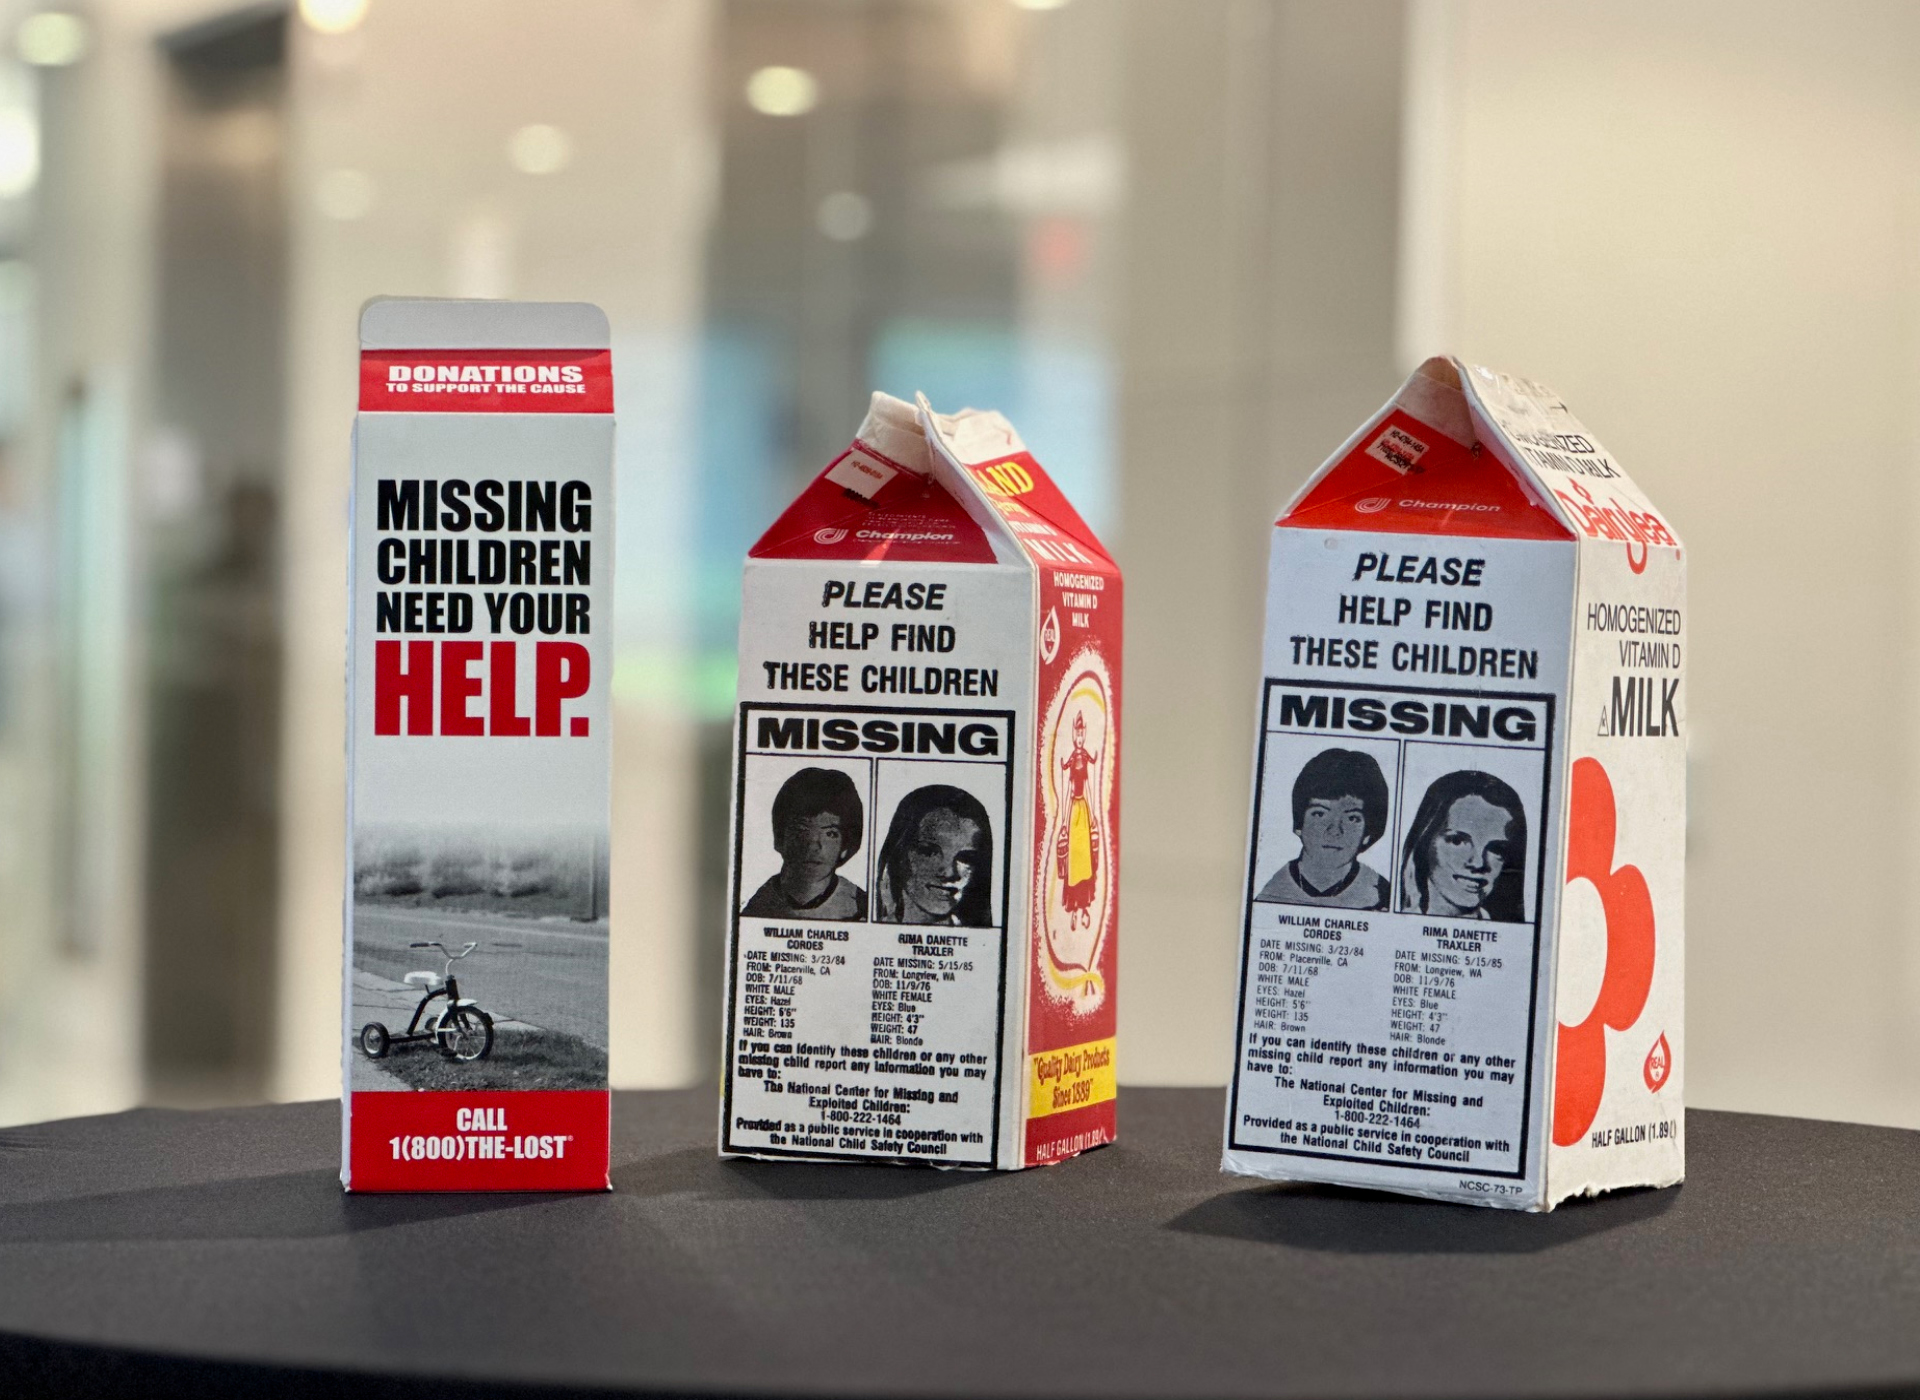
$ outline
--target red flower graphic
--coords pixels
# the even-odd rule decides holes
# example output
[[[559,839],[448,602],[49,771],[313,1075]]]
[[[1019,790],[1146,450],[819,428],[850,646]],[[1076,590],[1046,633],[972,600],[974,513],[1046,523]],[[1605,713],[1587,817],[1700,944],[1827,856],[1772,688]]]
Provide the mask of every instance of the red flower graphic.
[[[1642,873],[1632,865],[1613,868],[1617,816],[1613,791],[1604,767],[1594,758],[1581,758],[1575,762],[1571,775],[1567,880],[1588,879],[1599,893],[1605,914],[1606,936],[1605,970],[1600,990],[1589,1016],[1578,1026],[1559,1025],[1552,1137],[1556,1145],[1567,1146],[1579,1141],[1592,1124],[1601,1103],[1606,1081],[1606,1028],[1625,1030],[1636,1022],[1644,1009],[1651,986],[1655,955],[1655,921],[1650,893]]]

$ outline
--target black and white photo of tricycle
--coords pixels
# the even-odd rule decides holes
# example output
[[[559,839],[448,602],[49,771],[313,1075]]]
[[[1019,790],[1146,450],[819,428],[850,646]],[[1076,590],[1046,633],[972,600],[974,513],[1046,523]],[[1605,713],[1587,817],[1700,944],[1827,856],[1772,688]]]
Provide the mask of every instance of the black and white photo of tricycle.
[[[468,942],[456,953],[441,942],[413,942],[408,945],[411,949],[437,948],[446,960],[441,974],[426,970],[407,973],[404,983],[419,987],[423,993],[404,1034],[394,1035],[379,1021],[370,1021],[359,1032],[358,1045],[371,1060],[383,1059],[395,1045],[432,1041],[446,1059],[467,1064],[487,1058],[494,1046],[494,1019],[471,998],[462,998],[452,964],[474,952],[479,943]],[[445,1004],[429,1014],[431,1004],[443,998]]]

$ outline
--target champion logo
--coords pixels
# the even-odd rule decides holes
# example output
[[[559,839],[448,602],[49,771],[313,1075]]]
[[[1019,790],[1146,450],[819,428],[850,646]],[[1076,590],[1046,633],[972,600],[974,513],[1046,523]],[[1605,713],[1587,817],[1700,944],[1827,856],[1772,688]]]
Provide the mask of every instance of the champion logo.
[[[1392,503],[1388,497],[1369,497],[1355,501],[1354,508],[1357,512],[1371,514],[1385,510]]]
[[[1403,499],[1398,502],[1401,508],[1459,512],[1485,512],[1500,513],[1501,507],[1495,504],[1467,502],[1438,502],[1413,499]]]
[[[831,527],[824,527],[814,532],[813,539],[817,544],[828,546],[838,544],[846,538],[848,532],[845,528]]]

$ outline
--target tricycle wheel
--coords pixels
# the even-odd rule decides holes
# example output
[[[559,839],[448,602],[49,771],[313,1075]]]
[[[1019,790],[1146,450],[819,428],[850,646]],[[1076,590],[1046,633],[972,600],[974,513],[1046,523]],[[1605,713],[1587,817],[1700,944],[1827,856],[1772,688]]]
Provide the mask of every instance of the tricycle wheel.
[[[435,1036],[440,1052],[447,1058],[464,1064],[485,1058],[493,1047],[494,1029],[491,1017],[478,1007],[460,1006],[443,1013],[436,1024]]]
[[[360,1047],[368,1058],[377,1060],[386,1056],[390,1048],[391,1038],[387,1028],[380,1022],[369,1022],[361,1031],[359,1037]]]

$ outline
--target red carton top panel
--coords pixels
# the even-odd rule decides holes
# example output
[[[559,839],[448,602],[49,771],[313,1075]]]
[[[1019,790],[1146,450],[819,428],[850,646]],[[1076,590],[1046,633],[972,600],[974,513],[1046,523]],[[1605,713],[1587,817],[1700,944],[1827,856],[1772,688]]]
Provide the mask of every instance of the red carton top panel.
[[[869,499],[828,478],[832,463],[797,498],[749,551],[749,557],[809,560],[846,560],[916,562],[995,563],[995,553],[983,530],[949,492],[929,476],[902,469]]]
[[[1364,434],[1350,453],[1336,465],[1277,523],[1292,526],[1396,533],[1541,539],[1573,539],[1572,535],[1546,507],[1536,501],[1488,442],[1467,447],[1396,408]]]
[[[1031,454],[1023,451],[1008,457],[964,468],[1037,562],[1054,566],[1117,573],[1118,569],[1098,538]]]
[[[604,349],[366,349],[361,354],[359,410],[395,412],[610,413],[614,410],[610,351]]]

